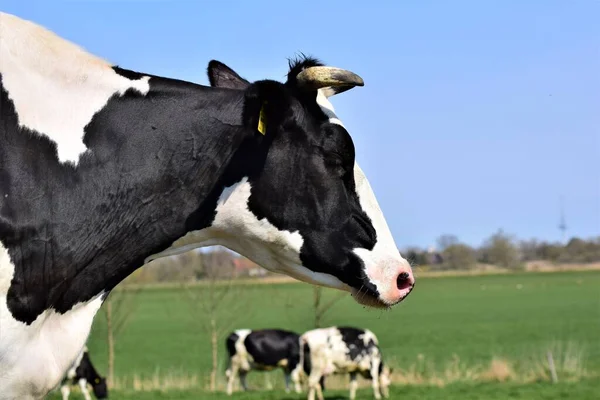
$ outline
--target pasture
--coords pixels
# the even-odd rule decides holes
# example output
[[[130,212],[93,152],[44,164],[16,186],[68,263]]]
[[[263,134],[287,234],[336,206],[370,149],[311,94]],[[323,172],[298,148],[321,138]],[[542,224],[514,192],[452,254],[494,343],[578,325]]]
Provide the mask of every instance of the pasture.
[[[394,385],[391,398],[555,398],[563,392],[580,399],[589,398],[596,391],[600,368],[600,271],[590,271],[420,278],[414,291],[405,302],[391,311],[365,309],[354,302],[349,295],[334,306],[324,317],[323,325],[350,325],[372,329],[378,336],[385,360],[394,367]],[[205,394],[211,364],[210,337],[204,327],[209,323],[200,308],[194,306],[186,290],[173,287],[142,289],[134,294],[131,302],[135,311],[116,338],[115,372],[119,398],[154,399],[228,398],[223,393],[223,373],[225,366],[223,336],[219,337],[219,394]],[[219,312],[223,326],[229,328],[283,328],[302,332],[313,327],[312,288],[307,284],[282,283],[278,284],[248,284],[235,286],[232,299]],[[283,377],[280,370],[270,373],[250,373],[249,382],[255,390],[264,388],[266,375],[275,389],[267,393],[234,394],[233,399],[299,399],[305,397],[282,392]],[[107,370],[106,329],[103,314],[98,313],[88,345],[94,362],[103,375]],[[326,396],[347,396],[342,380],[331,380]],[[547,359],[548,351],[553,355],[559,379],[559,384],[551,385]],[[369,388],[360,390],[357,398],[372,398]],[[336,294],[332,291],[325,291],[328,298]],[[191,290],[206,290],[200,286]],[[72,398],[79,396],[75,389]]]

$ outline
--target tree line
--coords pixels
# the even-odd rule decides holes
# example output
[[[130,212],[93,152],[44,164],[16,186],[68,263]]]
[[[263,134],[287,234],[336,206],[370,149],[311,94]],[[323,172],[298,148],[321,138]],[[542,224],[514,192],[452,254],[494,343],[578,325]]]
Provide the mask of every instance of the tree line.
[[[499,230],[487,239],[478,247],[472,247],[460,241],[457,236],[446,234],[439,237],[437,241],[437,249],[435,250],[412,247],[406,249],[401,253],[415,266],[427,266],[433,270],[470,270],[486,265],[515,270],[524,268],[527,263],[533,261],[545,261],[555,264],[580,264],[600,262],[600,237],[585,239],[574,237],[564,244],[533,239],[529,240],[517,240],[514,236]]]

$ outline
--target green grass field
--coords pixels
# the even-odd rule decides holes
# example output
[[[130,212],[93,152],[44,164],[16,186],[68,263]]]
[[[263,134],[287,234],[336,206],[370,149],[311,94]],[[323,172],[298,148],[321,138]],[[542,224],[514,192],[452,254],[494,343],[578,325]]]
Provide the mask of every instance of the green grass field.
[[[580,399],[587,398],[600,389],[597,383],[600,376],[600,272],[529,273],[418,279],[416,288],[406,301],[390,311],[366,310],[348,297],[339,302],[324,318],[325,325],[350,325],[372,329],[378,336],[385,359],[396,368],[393,396],[404,399],[431,398],[491,398],[560,398],[561,393]],[[226,398],[220,394],[210,395],[202,392],[210,371],[210,340],[203,327],[208,323],[201,307],[195,307],[185,289],[142,289],[133,299],[135,312],[117,338],[115,372],[122,389],[115,398],[157,399]],[[231,328],[284,328],[301,332],[312,328],[312,289],[308,284],[236,285],[232,303],[223,304],[222,323]],[[103,374],[107,370],[106,329],[103,316],[98,314],[88,345],[94,361]],[[238,394],[239,399],[298,399],[304,396],[287,395],[279,390],[283,380],[280,370],[269,374],[277,390],[246,395]],[[559,385],[550,385],[546,358],[548,350],[552,352],[558,370]],[[136,392],[131,395],[135,382],[140,386],[182,386],[184,390]],[[249,381],[256,389],[264,386],[264,374],[254,373]],[[219,340],[221,372],[224,368],[224,345],[222,336]],[[330,396],[348,394],[343,390],[326,392]],[[235,316],[227,315],[231,305],[235,303]],[[371,398],[371,392],[363,389],[361,397]],[[335,296],[335,291],[327,291],[327,296]]]
[[[418,386],[394,387],[390,392],[390,399],[413,400],[427,399],[432,400],[505,400],[509,399],[538,400],[572,399],[581,400],[598,400],[599,382],[587,380],[579,383],[559,383],[555,385],[546,383],[518,384],[503,383],[467,384],[453,384],[442,388],[422,385]],[[305,400],[307,395],[289,395],[279,391],[265,391],[246,393],[235,393],[230,397],[224,394],[210,394],[197,390],[184,390],[182,391],[157,391],[141,392],[123,391],[113,392],[109,395],[114,399],[125,400],[196,400],[200,399],[221,400]],[[326,400],[343,400],[348,398],[348,392],[344,390],[325,391],[324,396]],[[372,399],[372,391],[365,389],[357,391],[357,399]],[[84,399],[79,393],[74,391],[69,399]],[[50,399],[57,400],[61,398],[56,394]]]

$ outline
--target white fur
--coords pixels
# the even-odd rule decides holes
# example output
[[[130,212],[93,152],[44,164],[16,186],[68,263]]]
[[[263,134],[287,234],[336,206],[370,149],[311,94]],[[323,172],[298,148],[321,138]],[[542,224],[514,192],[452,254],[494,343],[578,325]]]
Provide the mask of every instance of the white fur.
[[[251,329],[239,329],[234,332],[239,336],[235,343],[236,354],[231,358],[229,367],[226,371],[227,383],[227,387],[226,391],[228,395],[232,395],[234,381],[240,370],[245,371],[250,371],[251,356],[248,354],[244,345],[244,341],[251,332]]]
[[[101,294],[87,302],[78,304],[65,314],[60,314],[52,310],[45,310],[32,324],[27,325],[14,319],[7,306],[7,292],[14,273],[14,266],[4,246],[0,243],[0,390],[0,400],[28,399],[39,400],[50,390],[59,384],[65,373],[74,362],[84,346],[90,331],[93,319],[102,303]]]
[[[83,142],[84,129],[96,113],[102,109],[113,95],[122,95],[129,89],[133,89],[144,95],[149,91],[149,77],[144,77],[138,80],[130,80],[115,73],[107,62],[88,53],[80,47],[33,23],[5,13],[0,13],[0,70],[3,80],[3,85],[15,107],[20,127],[29,129],[52,140],[56,144],[59,161],[77,164],[81,154],[87,150]]]
[[[367,329],[365,329],[363,334],[358,337],[362,338],[362,339],[365,346],[368,346],[369,342],[372,341],[377,345],[379,344],[376,335],[371,331]]]
[[[80,364],[84,354],[87,350],[87,346],[84,346],[82,350],[80,352],[73,364],[66,374],[67,378],[72,379],[76,376],[76,370],[79,365]]]

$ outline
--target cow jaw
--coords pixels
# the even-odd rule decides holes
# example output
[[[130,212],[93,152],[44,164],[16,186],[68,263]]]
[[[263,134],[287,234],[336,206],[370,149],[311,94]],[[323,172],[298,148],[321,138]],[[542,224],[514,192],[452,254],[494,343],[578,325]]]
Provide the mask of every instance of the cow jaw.
[[[190,232],[173,243],[171,247],[160,253],[152,255],[146,259],[146,263],[158,258],[180,254],[197,248],[218,245],[228,248],[246,257],[262,267],[272,272],[286,275],[303,282],[350,292],[354,289],[332,275],[326,273],[314,272],[302,265],[299,256],[304,240],[298,231],[292,232],[278,229],[265,218],[259,219],[249,210],[248,203],[251,193],[251,186],[245,176],[241,181],[224,189],[217,202],[214,221],[210,227],[200,230]]]

